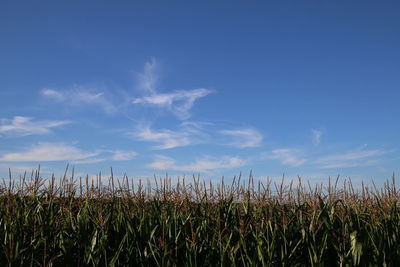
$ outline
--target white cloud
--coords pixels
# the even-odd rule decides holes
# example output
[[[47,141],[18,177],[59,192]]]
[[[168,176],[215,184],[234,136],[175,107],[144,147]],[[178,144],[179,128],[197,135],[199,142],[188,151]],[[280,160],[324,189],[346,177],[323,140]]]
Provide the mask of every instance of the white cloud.
[[[0,121],[1,122],[0,127],[0,134],[7,134],[11,135],[20,136],[37,135],[50,133],[50,129],[71,123],[70,121],[34,121],[29,117],[19,116],[15,116],[12,120],[2,119]]]
[[[126,161],[131,160],[137,156],[137,154],[136,152],[126,151],[117,150],[112,152],[113,154],[111,158],[112,160],[117,161]]]
[[[388,151],[380,150],[361,150],[357,151],[351,151],[340,154],[335,154],[322,157],[316,160],[317,164],[321,165],[321,168],[339,168],[354,167],[370,165],[376,162],[378,157],[384,154],[388,153]]]
[[[307,160],[299,156],[300,152],[299,150],[295,149],[276,149],[272,151],[272,155],[268,158],[279,160],[282,164],[287,165],[289,165],[295,167],[302,165],[307,162]]]
[[[141,140],[154,142],[162,144],[152,148],[156,149],[168,149],[177,147],[186,146],[191,144],[188,134],[184,131],[173,131],[165,129],[157,131],[153,131],[149,125],[145,125],[145,126],[140,128],[137,132],[132,134]]]
[[[322,135],[323,133],[322,131],[314,129],[312,129],[312,141],[314,145],[318,146],[320,144]]]
[[[189,110],[193,107],[195,101],[198,99],[206,96],[212,92],[210,89],[201,88],[190,90],[177,90],[173,92],[169,93],[161,93],[157,92],[156,83],[158,79],[156,72],[155,72],[157,65],[156,61],[153,59],[146,63],[144,69],[143,73],[138,75],[139,81],[139,88],[146,93],[144,96],[138,98],[134,98],[132,102],[134,104],[145,104],[161,108],[165,108],[171,112],[177,117],[182,120],[187,120],[190,116]]]
[[[138,74],[139,88],[144,91],[150,93],[155,93],[156,89],[156,85],[158,78],[157,73],[156,75],[157,63],[156,61],[153,57],[151,60],[145,63],[144,70],[143,72]]]
[[[97,87],[78,86],[76,85],[71,88],[65,90],[61,90],[56,88],[45,88],[41,90],[41,95],[46,98],[50,99],[54,102],[61,103],[65,105],[81,108],[90,105],[95,105],[108,114],[114,114],[123,107],[134,104],[142,104],[165,109],[172,113],[178,118],[182,120],[187,120],[190,116],[190,111],[197,99],[204,97],[213,92],[210,89],[200,88],[189,90],[176,90],[172,92],[168,92],[162,93],[157,90],[157,85],[158,77],[156,71],[158,66],[156,60],[152,59],[145,63],[143,72],[137,74],[138,86],[143,95],[134,99],[127,93],[122,91],[118,91],[118,95],[107,93],[107,90],[101,90]],[[118,97],[119,94],[118,102],[112,101],[111,97]]]
[[[115,113],[117,110],[117,108],[107,97],[104,92],[100,92],[96,89],[91,89],[75,86],[71,89],[67,90],[59,90],[46,88],[41,91],[42,95],[53,100],[70,106],[83,107],[87,105],[95,105],[101,108],[105,112],[109,114]]]
[[[0,157],[0,161],[13,162],[34,162],[57,161],[65,161],[85,159],[96,156],[100,153],[98,152],[89,153],[91,152],[85,152],[75,147],[67,145],[60,143],[41,143],[33,147],[26,151],[17,153],[9,153],[4,155]]]
[[[227,156],[220,159],[208,159],[196,160],[194,163],[186,165],[181,165],[177,164],[176,160],[169,157],[163,156],[158,156],[155,161],[147,165],[147,167],[159,170],[171,171],[194,172],[206,172],[218,169],[228,169],[238,167],[245,165],[245,161],[237,157],[231,157]]]
[[[88,159],[75,160],[70,163],[72,164],[93,164],[103,162],[108,160],[108,158],[86,158]]]
[[[92,164],[107,161],[126,161],[131,160],[137,156],[137,153],[132,151],[112,150],[99,150],[98,152],[102,154],[102,157],[95,158],[91,158],[73,161],[72,164]],[[108,156],[103,155],[106,154],[111,154]]]
[[[162,129],[157,130],[151,129],[151,123],[143,124],[134,132],[128,132],[127,135],[133,136],[137,139],[145,141],[160,143],[160,145],[154,146],[153,149],[167,149],[192,145],[197,144],[206,144],[229,145],[240,148],[251,147],[255,147],[259,146],[263,138],[261,134],[256,130],[248,128],[233,130],[218,130],[216,125],[212,123],[189,121],[183,121],[176,130]],[[228,140],[224,142],[219,140],[217,134],[222,134],[226,140],[226,136],[229,136]]]
[[[138,155],[137,153],[132,151],[112,150],[97,150],[94,152],[86,152],[72,146],[61,143],[40,143],[25,151],[16,153],[9,153],[0,157],[0,162],[36,162],[59,161],[69,161],[73,164],[91,164],[106,161],[124,161],[131,160]]]
[[[232,136],[237,139],[233,142],[229,144],[240,148],[251,147],[257,147],[261,144],[263,137],[257,130],[249,128],[248,128],[243,129],[231,130],[226,130],[218,131],[222,134]]]
[[[134,104],[147,104],[156,106],[166,108],[173,113],[177,117],[182,120],[188,119],[190,116],[189,110],[193,107],[195,101],[198,99],[208,95],[213,92],[212,91],[204,88],[200,88],[192,90],[184,90],[176,91],[172,93],[154,93],[150,95],[139,98],[135,98],[133,101]]]
[[[50,89],[46,88],[41,91],[42,95],[43,95],[47,97],[55,99],[61,102],[65,100],[65,96],[64,94],[53,89]]]

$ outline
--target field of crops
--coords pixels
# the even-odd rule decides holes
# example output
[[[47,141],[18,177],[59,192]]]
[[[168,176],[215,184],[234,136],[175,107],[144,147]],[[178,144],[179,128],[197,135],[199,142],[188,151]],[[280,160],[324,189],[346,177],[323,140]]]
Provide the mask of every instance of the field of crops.
[[[350,180],[330,180],[324,185],[310,186],[297,179],[295,185],[284,182],[280,184],[254,182],[252,178],[235,177],[231,183],[207,184],[198,177],[182,179],[173,184],[168,177],[143,183],[133,183],[126,177],[117,179],[112,176],[94,179],[65,176],[59,179],[53,177],[43,180],[38,171],[30,175],[25,175],[17,179],[6,178],[0,188],[0,266],[400,266],[400,225],[399,198],[394,176],[383,188],[353,187]]]

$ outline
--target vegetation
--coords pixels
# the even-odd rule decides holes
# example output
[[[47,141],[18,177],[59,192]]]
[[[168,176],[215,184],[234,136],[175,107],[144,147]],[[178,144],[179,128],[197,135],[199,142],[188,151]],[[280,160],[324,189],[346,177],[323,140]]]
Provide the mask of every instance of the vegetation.
[[[19,179],[5,179],[0,189],[0,262],[2,266],[84,266],[305,266],[400,266],[400,226],[399,197],[394,178],[381,189],[364,186],[355,191],[350,180],[346,180],[338,187],[338,179],[332,183],[317,186],[303,185],[300,179],[294,184],[254,183],[252,176],[245,181],[240,177],[234,178],[232,183],[207,184],[194,176],[189,183],[182,178],[173,185],[170,178],[156,179],[145,186],[140,183],[133,184],[126,176],[122,179],[107,178],[107,184],[102,184],[100,174],[96,179],[67,177],[56,180],[54,176],[47,180],[42,179],[37,171],[27,178],[25,174]]]

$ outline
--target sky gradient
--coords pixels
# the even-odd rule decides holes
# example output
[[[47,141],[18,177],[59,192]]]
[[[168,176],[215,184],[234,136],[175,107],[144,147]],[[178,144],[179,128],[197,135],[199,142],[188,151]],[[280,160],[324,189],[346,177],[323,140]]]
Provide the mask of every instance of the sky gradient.
[[[0,176],[7,177],[9,167],[17,174],[41,165],[43,176],[61,173],[68,163],[78,175],[94,175],[100,171],[107,174],[111,165],[118,176],[124,173],[134,179],[168,175],[177,176],[199,174],[205,178],[219,180],[222,175],[229,179],[241,172],[246,176],[252,171],[256,178],[302,177],[313,182],[321,182],[338,175],[358,181],[373,179],[378,185],[400,171],[399,106],[400,94],[400,3],[392,1],[281,1],[261,2],[221,1],[122,1],[115,3],[104,1],[83,1],[19,3],[15,1],[1,1],[0,14]]]

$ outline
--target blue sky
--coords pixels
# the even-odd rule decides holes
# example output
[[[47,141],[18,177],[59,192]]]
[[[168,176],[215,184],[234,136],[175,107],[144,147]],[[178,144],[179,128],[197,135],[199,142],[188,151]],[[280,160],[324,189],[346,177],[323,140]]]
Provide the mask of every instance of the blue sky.
[[[16,174],[40,165],[44,174],[61,173],[68,162],[80,174],[108,173],[111,165],[117,174],[127,173],[130,178],[142,178],[169,174],[175,176],[198,174],[205,178],[218,179],[223,175],[229,179],[240,172],[247,176],[250,171],[258,178],[288,176],[292,178],[301,177],[319,182],[337,176],[381,182],[400,172],[399,106],[400,94],[400,3],[392,1],[261,1],[252,3],[240,1],[121,1],[117,3],[106,1],[46,1],[22,3],[2,1],[0,11],[0,174],[6,177],[9,166]]]

